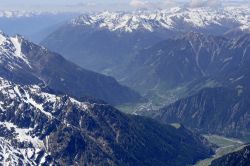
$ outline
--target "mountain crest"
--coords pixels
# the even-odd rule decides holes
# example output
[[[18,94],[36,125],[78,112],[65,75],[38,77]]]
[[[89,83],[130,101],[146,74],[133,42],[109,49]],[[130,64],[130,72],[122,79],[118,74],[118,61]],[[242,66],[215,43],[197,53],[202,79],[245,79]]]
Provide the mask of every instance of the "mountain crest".
[[[56,91],[59,91],[78,98],[89,96],[104,100],[112,104],[119,104],[141,100],[141,95],[126,87],[121,85],[113,78],[84,69],[68,61],[58,54],[50,51],[43,47],[35,44],[18,35],[12,37],[2,34],[0,36],[0,76],[19,84],[39,84],[41,83]]]
[[[249,24],[245,21],[250,13],[249,9],[244,7],[234,8],[227,7],[223,8],[204,8],[173,8],[169,10],[141,11],[143,10],[132,12],[104,12],[92,14],[86,14],[79,17],[70,22],[74,25],[90,26],[103,29],[107,29],[111,31],[133,32],[139,30],[149,31],[151,32],[161,30],[186,30],[191,28],[196,29],[201,29],[205,27],[224,27],[230,29],[235,28],[239,28],[242,30],[249,30]]]
[[[19,165],[71,165],[75,163],[82,165],[96,165],[119,165],[126,163],[126,165],[151,165],[156,161],[161,165],[165,165],[171,163],[170,165],[184,165],[209,156],[212,152],[209,146],[205,145],[203,138],[183,128],[176,128],[169,126],[165,126],[154,121],[137,116],[128,116],[120,112],[108,104],[81,102],[73,98],[64,95],[60,96],[45,92],[37,85],[29,85],[24,86],[16,84],[2,78],[0,78],[0,128],[2,132],[0,134],[0,154],[3,160],[0,160],[0,164]],[[188,153],[186,149],[192,149],[192,153]],[[152,139],[156,141],[153,143],[149,142]],[[161,156],[155,155],[154,151]],[[183,154],[180,158],[178,154]]]

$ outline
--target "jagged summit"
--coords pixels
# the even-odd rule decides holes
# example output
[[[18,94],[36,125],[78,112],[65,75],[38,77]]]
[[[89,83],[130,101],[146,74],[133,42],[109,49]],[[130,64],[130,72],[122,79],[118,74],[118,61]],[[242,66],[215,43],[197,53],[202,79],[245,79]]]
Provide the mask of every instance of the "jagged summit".
[[[92,26],[97,28],[106,29],[111,31],[132,32],[138,30],[143,30],[151,32],[161,30],[176,30],[195,29],[199,29],[214,26],[229,28],[238,28],[244,30],[249,30],[250,27],[248,19],[250,14],[250,10],[248,8],[240,7],[211,8],[210,8],[174,8],[162,10],[150,11],[146,11],[122,12],[109,12],[107,11],[95,14],[85,14],[71,21],[72,25],[77,25]]]

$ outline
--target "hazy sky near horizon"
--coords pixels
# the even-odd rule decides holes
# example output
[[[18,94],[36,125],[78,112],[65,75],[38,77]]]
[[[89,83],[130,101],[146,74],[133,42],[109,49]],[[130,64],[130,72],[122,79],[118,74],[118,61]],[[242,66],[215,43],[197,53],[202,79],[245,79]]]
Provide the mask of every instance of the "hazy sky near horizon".
[[[218,7],[227,3],[246,3],[250,2],[250,0],[0,0],[0,10],[36,10],[43,11],[43,10],[65,11],[92,10],[120,10],[124,9],[125,10],[129,9],[142,8],[164,8],[176,6],[185,5],[191,7],[204,7],[209,6],[214,7]]]

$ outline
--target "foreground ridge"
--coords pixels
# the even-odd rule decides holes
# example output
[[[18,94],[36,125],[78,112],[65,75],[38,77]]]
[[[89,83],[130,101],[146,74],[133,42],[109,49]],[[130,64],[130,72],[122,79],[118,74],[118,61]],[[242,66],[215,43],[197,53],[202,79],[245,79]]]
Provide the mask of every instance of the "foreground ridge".
[[[57,96],[48,92],[44,92],[38,85],[23,86],[15,84],[0,77],[0,126],[1,130],[0,139],[1,144],[0,151],[2,158],[1,163],[13,165],[35,165],[44,164],[69,165],[77,163],[80,165],[118,165],[122,164],[127,165],[150,165],[155,162],[159,165],[181,165],[189,163],[193,163],[198,160],[208,157],[212,152],[207,143],[203,138],[185,129],[184,127],[176,128],[159,124],[154,121],[140,117],[123,114],[109,105],[101,103],[89,102],[80,102],[68,96]],[[182,155],[182,161],[178,158]]]

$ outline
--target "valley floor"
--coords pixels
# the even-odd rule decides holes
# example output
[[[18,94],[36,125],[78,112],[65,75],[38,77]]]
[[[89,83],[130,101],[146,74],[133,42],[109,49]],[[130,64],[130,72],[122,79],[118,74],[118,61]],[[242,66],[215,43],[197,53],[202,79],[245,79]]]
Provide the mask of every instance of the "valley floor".
[[[216,151],[216,154],[212,157],[198,162],[193,166],[208,166],[210,165],[212,161],[229,153],[243,149],[246,145],[243,141],[236,139],[232,138],[228,138],[216,135],[205,135],[203,136],[209,140],[209,142],[210,142],[218,146],[219,147]]]

